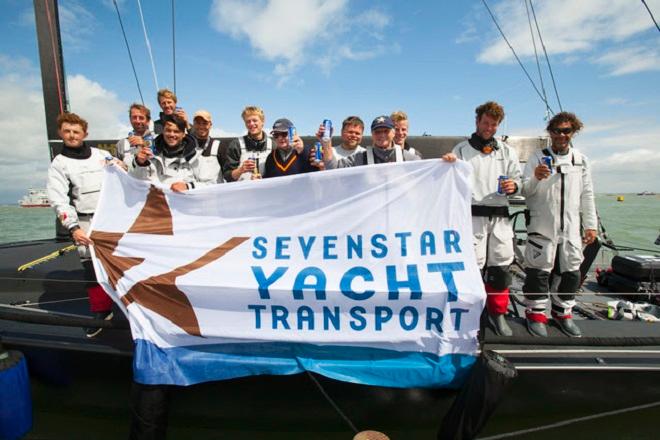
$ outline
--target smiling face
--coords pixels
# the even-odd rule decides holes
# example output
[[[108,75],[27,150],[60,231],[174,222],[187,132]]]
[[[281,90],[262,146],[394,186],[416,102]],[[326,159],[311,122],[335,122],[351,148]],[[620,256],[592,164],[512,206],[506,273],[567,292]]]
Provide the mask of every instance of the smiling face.
[[[343,147],[348,150],[352,150],[356,148],[362,140],[363,132],[363,127],[359,125],[354,125],[348,124],[342,128],[341,134]]]
[[[390,129],[385,127],[375,128],[377,129],[372,130],[372,135],[373,145],[376,147],[386,149],[390,147],[394,138],[394,129]]]
[[[164,140],[168,148],[173,148],[179,145],[185,135],[184,131],[179,129],[175,123],[169,121],[165,123],[163,134]]]
[[[209,136],[212,123],[208,121],[201,117],[196,117],[193,122],[193,129],[196,136],[200,139],[207,139]]]
[[[248,132],[248,135],[254,139],[260,139],[263,135],[263,131],[264,121],[259,115],[255,114],[246,114],[244,120],[245,126]]]
[[[79,148],[82,146],[83,142],[87,135],[82,126],[79,124],[63,122],[58,130],[59,135],[63,141],[65,146],[72,148]]]
[[[561,122],[555,125],[549,132],[552,144],[552,149],[558,152],[565,151],[569,146],[572,138],[574,134],[573,128],[571,122],[565,121],[567,122]]]
[[[159,104],[164,114],[169,115],[173,114],[175,110],[176,106],[176,101],[170,97],[161,97],[159,100]]]
[[[408,124],[409,126],[408,120],[402,120],[398,121],[395,121],[395,131],[394,142],[399,145],[403,146],[408,135]]]
[[[133,107],[130,111],[130,122],[136,135],[143,135],[149,126],[149,120],[146,115],[142,110]]]
[[[492,138],[496,134],[500,121],[497,119],[487,114],[482,114],[480,118],[476,121],[476,134],[483,139],[487,140]]]
[[[281,150],[287,151],[292,147],[289,144],[288,136],[288,132],[273,132],[272,136],[275,142],[277,148]]]

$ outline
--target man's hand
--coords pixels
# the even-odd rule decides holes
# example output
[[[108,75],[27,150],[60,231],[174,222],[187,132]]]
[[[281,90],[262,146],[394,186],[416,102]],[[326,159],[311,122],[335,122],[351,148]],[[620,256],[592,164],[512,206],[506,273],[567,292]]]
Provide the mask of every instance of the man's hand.
[[[304,145],[302,140],[299,135],[294,135],[294,140],[292,146],[299,155],[304,149]]]
[[[181,193],[185,192],[188,188],[186,183],[179,181],[181,182],[176,182],[171,185],[170,188],[172,191]]]
[[[143,166],[147,164],[147,163],[153,156],[153,154],[150,147],[143,145],[138,152],[136,156],[136,161],[139,165]]]
[[[550,176],[551,172],[549,168],[544,164],[540,164],[535,168],[534,173],[534,175],[537,180],[542,180]]]
[[[583,243],[588,245],[594,242],[597,237],[597,231],[593,229],[584,229]]]
[[[500,184],[502,191],[506,194],[512,194],[516,192],[517,187],[515,181],[511,179],[505,179],[507,180],[503,180]]]
[[[443,155],[441,158],[444,161],[452,163],[456,161],[457,160],[457,156],[453,153],[450,152]]]
[[[72,232],[72,238],[75,244],[77,245],[81,245],[88,246],[93,244],[93,241],[90,239],[82,228],[79,228]]]
[[[131,146],[138,147],[142,147],[146,144],[142,136],[133,135],[128,137],[128,141]]]
[[[174,114],[184,121],[185,121],[187,127],[189,125],[188,122],[187,114],[184,109],[180,108],[177,110],[175,110]]]

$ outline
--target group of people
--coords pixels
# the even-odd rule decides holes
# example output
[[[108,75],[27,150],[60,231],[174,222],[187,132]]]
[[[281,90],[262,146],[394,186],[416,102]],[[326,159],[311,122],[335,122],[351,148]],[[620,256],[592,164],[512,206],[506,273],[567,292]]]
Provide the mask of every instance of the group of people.
[[[275,121],[269,134],[264,130],[265,114],[259,107],[247,106],[241,115],[248,133],[224,146],[211,136],[212,118],[209,112],[201,110],[194,113],[191,126],[186,111],[178,107],[176,94],[166,89],[157,92],[161,111],[152,133],[150,109],[140,104],[130,105],[129,114],[132,132],[117,143],[115,158],[86,144],[87,122],[76,114],[63,112],[58,119],[59,134],[63,141],[63,151],[53,159],[48,176],[48,195],[59,219],[76,244],[89,282],[88,293],[91,309],[97,319],[112,319],[111,301],[96,282],[87,246],[94,244],[86,234],[100,194],[103,167],[109,162],[116,162],[136,178],[168,185],[172,191],[181,192],[211,184],[275,177],[347,167],[422,159],[421,154],[408,143],[408,116],[402,111],[376,117],[371,124],[372,145],[361,146],[365,123],[357,116],[348,116],[341,125],[341,145],[334,146],[323,123],[316,133],[319,143],[305,146],[290,119],[282,118]],[[579,267],[582,260],[582,243],[591,243],[596,237],[596,216],[590,171],[586,157],[571,146],[571,138],[583,125],[573,113],[563,112],[556,115],[546,125],[552,146],[533,153],[522,173],[516,150],[494,136],[505,115],[502,106],[494,102],[488,102],[476,108],[476,131],[440,159],[449,162],[463,160],[472,164],[472,217],[475,252],[488,295],[486,308],[490,323],[496,333],[506,336],[513,335],[506,319],[511,278],[509,269],[514,257],[514,244],[507,195],[521,194],[526,198],[529,214],[527,221],[528,237],[525,255],[526,279],[524,287],[528,331],[535,336],[547,336],[547,308],[551,274],[558,274],[561,280],[552,299],[552,315],[563,332],[577,338],[582,335],[571,314],[580,281]],[[100,328],[88,328],[85,333],[91,338],[100,332]],[[315,150],[320,143],[322,155]]]

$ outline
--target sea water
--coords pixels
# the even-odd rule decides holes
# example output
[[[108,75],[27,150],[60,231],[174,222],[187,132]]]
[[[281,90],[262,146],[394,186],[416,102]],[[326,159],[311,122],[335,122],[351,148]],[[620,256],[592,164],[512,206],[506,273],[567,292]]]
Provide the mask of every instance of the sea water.
[[[619,195],[597,194],[596,199],[597,209],[608,238],[612,240],[615,245],[636,248],[635,253],[647,253],[651,252],[660,253],[660,246],[653,244],[660,233],[660,195],[651,195],[641,196],[634,194],[624,194],[624,201],[616,201]],[[55,218],[54,211],[50,208],[23,208],[16,206],[0,206],[0,243],[52,238],[55,234]]]

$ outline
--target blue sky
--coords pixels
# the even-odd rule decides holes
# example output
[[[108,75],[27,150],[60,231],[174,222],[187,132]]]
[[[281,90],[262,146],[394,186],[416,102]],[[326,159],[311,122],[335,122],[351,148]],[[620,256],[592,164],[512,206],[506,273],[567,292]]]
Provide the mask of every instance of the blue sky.
[[[259,105],[266,111],[267,125],[280,117],[289,117],[303,134],[311,134],[324,117],[339,123],[347,114],[359,114],[367,123],[378,115],[401,109],[409,114],[412,134],[468,135],[474,130],[474,107],[489,99],[503,103],[508,116],[500,128],[500,135],[543,135],[545,108],[502,40],[481,1],[256,0],[176,1],[177,91],[180,104],[190,113],[203,107],[213,113],[215,135],[235,135],[245,131],[239,114],[245,105]],[[640,0],[534,0],[534,6],[553,69],[563,108],[577,113],[587,126],[574,143],[592,159],[597,192],[660,191],[660,43],[660,35]],[[61,0],[60,11],[70,108],[90,121],[90,138],[116,138],[128,132],[127,107],[139,97],[112,1]],[[48,159],[32,1],[3,0],[0,20],[6,36],[0,43],[0,130],[10,134],[0,138],[0,203],[12,203],[31,186],[44,187]],[[141,0],[157,71],[158,87],[173,87],[171,13],[169,1]],[[524,2],[520,0],[487,1],[535,82],[539,82]],[[146,104],[156,112],[155,84],[135,0],[118,1]],[[544,82],[553,109],[559,109],[545,67]],[[660,19],[660,0],[646,0],[652,12]]]

